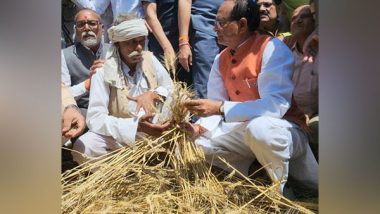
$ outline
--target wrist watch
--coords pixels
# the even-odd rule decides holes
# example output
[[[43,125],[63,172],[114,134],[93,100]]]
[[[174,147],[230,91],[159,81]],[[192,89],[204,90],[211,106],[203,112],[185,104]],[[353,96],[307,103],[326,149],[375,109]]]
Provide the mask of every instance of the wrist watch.
[[[225,119],[224,105],[224,101],[222,101],[222,103],[219,108],[219,112],[221,115],[224,121]]]

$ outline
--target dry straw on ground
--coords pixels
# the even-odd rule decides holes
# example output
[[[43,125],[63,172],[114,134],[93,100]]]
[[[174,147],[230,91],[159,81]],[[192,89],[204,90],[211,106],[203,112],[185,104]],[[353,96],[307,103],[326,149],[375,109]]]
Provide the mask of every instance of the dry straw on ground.
[[[62,213],[313,213],[306,208],[288,200],[275,191],[277,185],[267,186],[261,185],[243,176],[237,176],[238,172],[233,170],[231,174],[218,175],[205,160],[204,154],[187,134],[179,129],[176,125],[188,119],[189,114],[181,104],[183,100],[191,97],[191,92],[182,84],[175,81],[175,88],[170,107],[172,113],[170,118],[174,124],[174,128],[157,139],[148,138],[138,140],[133,147],[122,148],[94,161],[86,163],[72,170],[66,171],[62,176]]]

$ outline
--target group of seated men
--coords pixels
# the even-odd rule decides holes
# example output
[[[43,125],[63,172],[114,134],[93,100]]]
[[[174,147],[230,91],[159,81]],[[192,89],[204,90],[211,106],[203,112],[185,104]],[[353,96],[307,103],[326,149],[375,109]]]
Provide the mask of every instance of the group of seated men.
[[[279,183],[278,190],[282,194],[289,176],[310,189],[318,189],[318,162],[308,143],[317,143],[311,133],[315,133],[312,123],[319,120],[313,118],[318,117],[318,84],[317,55],[313,55],[313,60],[304,60],[304,56],[315,26],[313,14],[309,5],[304,5],[294,10],[290,27],[291,38],[277,38],[260,27],[260,21],[268,17],[272,4],[249,0],[225,0],[217,11],[214,29],[219,44],[225,47],[215,58],[211,69],[207,86],[207,98],[184,101],[185,107],[199,118],[195,123],[189,121],[181,127],[193,134],[196,144],[202,148],[208,161],[214,165],[227,171],[232,170],[215,156],[222,157],[244,175],[249,175],[252,163],[256,161],[265,167],[266,172],[272,182]],[[62,117],[64,144],[67,139],[77,137],[73,145],[75,162],[82,163],[92,160],[122,147],[132,145],[136,140],[145,136],[159,136],[171,127],[169,122],[161,124],[152,122],[155,105],[170,95],[173,88],[173,82],[168,72],[152,52],[145,49],[149,32],[145,20],[133,13],[120,13],[108,31],[109,44],[102,42],[103,27],[98,14],[90,9],[82,9],[75,15],[75,44],[62,50],[62,91],[68,92],[64,85],[70,87],[70,92],[77,105],[72,100],[63,106]],[[88,131],[81,135],[87,125]]]

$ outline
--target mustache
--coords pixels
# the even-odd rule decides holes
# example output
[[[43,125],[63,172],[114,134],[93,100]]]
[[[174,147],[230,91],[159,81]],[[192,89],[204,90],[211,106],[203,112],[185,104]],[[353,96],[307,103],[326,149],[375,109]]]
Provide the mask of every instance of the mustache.
[[[129,57],[133,57],[139,55],[140,55],[142,54],[136,51],[131,52],[128,56]]]
[[[92,36],[96,38],[97,38],[97,36],[94,32],[90,31],[86,32],[87,31],[83,32],[82,31],[81,37],[82,35],[82,38],[86,36]]]

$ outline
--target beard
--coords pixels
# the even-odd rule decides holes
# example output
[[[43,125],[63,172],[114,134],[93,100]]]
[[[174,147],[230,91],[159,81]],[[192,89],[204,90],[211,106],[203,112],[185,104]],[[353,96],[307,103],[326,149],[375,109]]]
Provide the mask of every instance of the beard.
[[[91,48],[99,45],[101,37],[97,37],[97,36],[94,32],[90,31],[88,32],[83,32],[81,36],[82,38],[80,42],[82,45],[88,48]]]

